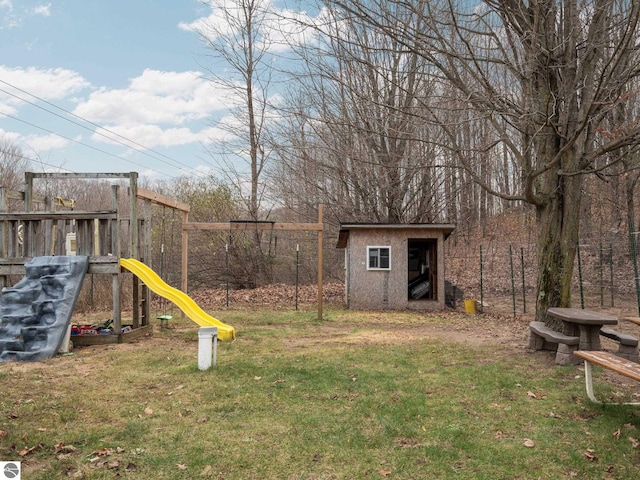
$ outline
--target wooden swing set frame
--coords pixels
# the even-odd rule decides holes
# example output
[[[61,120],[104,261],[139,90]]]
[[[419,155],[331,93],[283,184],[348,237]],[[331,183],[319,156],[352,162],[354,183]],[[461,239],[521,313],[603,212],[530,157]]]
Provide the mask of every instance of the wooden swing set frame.
[[[323,313],[323,204],[318,204],[318,223],[288,223],[266,222],[252,222],[252,229],[259,230],[284,231],[313,231],[317,232],[318,270],[317,280],[318,294],[318,319],[322,321]],[[181,290],[186,293],[188,286],[188,256],[189,232],[196,231],[223,231],[246,230],[246,223],[242,222],[209,223],[189,222],[189,211],[183,211],[182,228],[182,273]]]

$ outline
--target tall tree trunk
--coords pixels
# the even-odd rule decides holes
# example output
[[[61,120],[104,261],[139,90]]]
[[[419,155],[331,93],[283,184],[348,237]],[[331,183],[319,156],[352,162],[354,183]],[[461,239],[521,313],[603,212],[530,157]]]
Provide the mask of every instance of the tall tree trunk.
[[[580,194],[582,187],[583,179],[582,175],[570,176],[555,176],[557,184],[556,192],[548,202],[536,208],[537,238],[538,276],[536,286],[536,320],[545,321],[553,328],[557,330],[562,330],[562,323],[546,317],[546,312],[549,307],[571,307],[571,295],[576,249],[579,238],[579,225],[581,198]]]

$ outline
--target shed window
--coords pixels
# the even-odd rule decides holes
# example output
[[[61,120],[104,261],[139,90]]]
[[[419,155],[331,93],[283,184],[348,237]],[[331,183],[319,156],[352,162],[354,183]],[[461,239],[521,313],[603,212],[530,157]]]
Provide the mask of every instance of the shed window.
[[[390,247],[386,246],[367,246],[368,270],[390,270]]]

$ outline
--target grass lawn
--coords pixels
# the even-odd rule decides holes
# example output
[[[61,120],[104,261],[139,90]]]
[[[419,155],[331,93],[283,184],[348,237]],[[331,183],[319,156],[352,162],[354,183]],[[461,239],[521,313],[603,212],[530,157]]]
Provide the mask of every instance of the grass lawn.
[[[218,317],[237,328],[238,340],[218,345],[218,365],[204,373],[197,369],[197,325],[174,317],[171,330],[156,330],[154,337],[135,344],[75,349],[73,354],[34,364],[0,364],[0,461],[21,460],[24,479],[190,479],[194,478],[239,479],[638,479],[640,475],[640,407],[592,406],[585,395],[583,367],[554,365],[550,354],[525,352],[526,322],[449,314],[437,318],[414,313],[355,312],[329,308],[323,321],[315,321],[315,312],[238,311],[218,312]],[[640,393],[639,387],[596,368],[596,390],[599,397],[630,398]]]

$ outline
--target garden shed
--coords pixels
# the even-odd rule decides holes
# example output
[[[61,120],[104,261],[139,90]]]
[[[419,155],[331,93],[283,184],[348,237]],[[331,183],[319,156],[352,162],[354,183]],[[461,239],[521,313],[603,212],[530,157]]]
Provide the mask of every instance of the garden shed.
[[[352,223],[341,224],[337,248],[345,248],[345,300],[348,308],[361,309],[389,309],[437,310],[445,308],[444,255],[444,242],[456,227],[451,224],[377,224]]]

